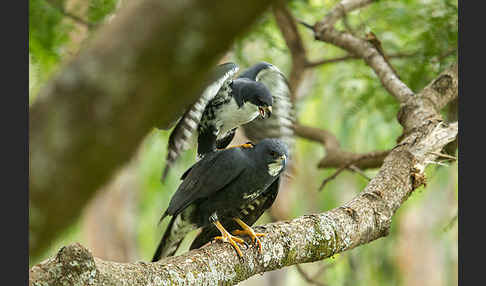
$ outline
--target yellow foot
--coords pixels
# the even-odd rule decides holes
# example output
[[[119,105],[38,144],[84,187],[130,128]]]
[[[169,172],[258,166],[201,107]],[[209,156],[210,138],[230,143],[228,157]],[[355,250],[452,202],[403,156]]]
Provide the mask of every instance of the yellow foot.
[[[262,246],[261,242],[258,237],[263,237],[267,235],[263,233],[257,233],[249,226],[241,220],[238,218],[234,218],[234,220],[244,229],[242,230],[234,230],[232,233],[235,235],[247,235],[251,237],[252,242],[257,244],[259,248],[259,252],[262,253]]]
[[[214,237],[213,240],[220,240],[224,242],[230,243],[235,249],[240,257],[244,256],[243,255],[237,243],[244,245],[246,245],[245,241],[244,240],[239,238],[232,235],[228,232],[224,228],[220,223],[221,222],[217,221],[214,224],[220,231],[222,235]]]
[[[226,149],[239,147],[246,148],[253,148],[254,146],[254,144],[250,142],[246,142],[248,143],[238,145],[234,145],[227,147],[226,148]]]

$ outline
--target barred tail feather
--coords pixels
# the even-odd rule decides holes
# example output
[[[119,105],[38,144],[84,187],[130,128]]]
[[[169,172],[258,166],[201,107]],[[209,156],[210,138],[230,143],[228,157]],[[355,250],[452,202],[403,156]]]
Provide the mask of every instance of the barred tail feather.
[[[152,258],[152,262],[155,262],[165,257],[173,256],[175,254],[184,238],[187,234],[195,228],[195,226],[186,221],[185,222],[180,214],[176,216],[172,217],[166,230]]]
[[[227,63],[218,66],[214,72],[210,82],[204,90],[198,100],[186,111],[170,134],[167,153],[167,161],[161,180],[165,181],[169,171],[174,162],[177,160],[181,153],[190,148],[190,139],[195,132],[198,126],[205,108],[208,103],[217,93],[224,84],[228,85],[231,81],[230,79],[238,70],[238,66],[233,63]]]

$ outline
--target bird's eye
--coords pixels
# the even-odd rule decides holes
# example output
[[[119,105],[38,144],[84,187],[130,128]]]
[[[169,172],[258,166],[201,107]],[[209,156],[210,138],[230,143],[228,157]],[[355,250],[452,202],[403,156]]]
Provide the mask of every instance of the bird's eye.
[[[278,155],[278,153],[274,151],[271,151],[270,154],[272,157],[277,157]]]

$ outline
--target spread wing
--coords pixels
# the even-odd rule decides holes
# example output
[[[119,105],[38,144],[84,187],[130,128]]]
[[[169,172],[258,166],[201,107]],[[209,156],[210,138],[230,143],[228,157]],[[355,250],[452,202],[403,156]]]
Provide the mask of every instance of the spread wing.
[[[189,148],[190,139],[196,130],[205,108],[208,103],[217,93],[223,86],[228,84],[232,81],[230,79],[235,75],[239,68],[235,63],[226,63],[218,66],[216,68],[213,72],[208,84],[197,101],[184,113],[171,133],[169,137],[168,147],[166,161],[166,165],[162,175],[162,181],[165,179],[171,167],[178,158],[180,154]]]
[[[280,182],[280,178],[276,179],[260,197],[256,198],[256,200],[259,200],[258,204],[254,202],[253,205],[254,209],[248,208],[246,210],[248,214],[242,213],[241,218],[247,225],[252,226],[273,203],[278,194]],[[199,248],[208,242],[212,240],[213,237],[219,235],[219,230],[213,225],[211,224],[202,229],[202,230],[196,237],[192,243],[190,247],[191,251],[193,249]],[[230,218],[224,217],[220,218],[222,225],[230,232],[237,229],[241,228],[235,221]]]
[[[183,181],[173,196],[165,213],[162,219],[167,215],[175,215],[179,213],[196,200],[207,197],[219,191],[235,181],[247,168],[247,164],[244,162],[245,156],[238,148],[232,148],[222,151],[217,151],[207,154],[199,161],[191,167],[189,171],[183,175]]]
[[[266,63],[259,63],[245,72],[239,77],[254,77],[254,80],[264,83],[270,91],[273,97],[272,115],[266,119],[256,119],[249,123],[242,126],[246,136],[252,141],[256,143],[265,138],[278,138],[286,142],[289,147],[293,146],[294,138],[293,125],[295,121],[295,113],[291,98],[291,94],[288,81],[283,73],[276,66]]]

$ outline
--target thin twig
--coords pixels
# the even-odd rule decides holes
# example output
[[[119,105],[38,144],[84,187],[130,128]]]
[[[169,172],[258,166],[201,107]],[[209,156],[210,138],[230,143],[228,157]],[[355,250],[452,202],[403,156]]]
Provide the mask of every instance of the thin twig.
[[[306,23],[306,22],[303,21],[299,19],[296,19],[297,22],[307,28],[313,31],[314,31],[314,26]]]
[[[458,213],[456,211],[456,213],[446,226],[443,229],[443,231],[446,232],[450,230],[454,225],[457,221],[458,217]]]
[[[296,268],[299,273],[304,279],[305,280],[309,283],[315,285],[322,286],[324,286],[327,285],[321,282],[317,281],[311,277],[309,275],[307,272],[305,272],[299,264],[295,264]]]
[[[355,33],[354,29],[351,26],[348,20],[348,15],[347,13],[343,16],[342,21],[342,22],[347,31],[354,36],[356,36]]]
[[[327,270],[335,265],[335,263],[331,263],[333,264],[325,264],[317,271],[316,272],[312,277],[312,280],[315,280],[322,274]]]
[[[358,173],[366,178],[366,179],[371,180],[362,170],[358,168],[355,164],[361,161],[369,158],[373,156],[375,154],[369,154],[348,162],[343,165],[339,168],[330,176],[324,179],[320,186],[318,190],[321,191],[328,182],[334,179],[343,171],[347,169],[349,169],[353,171]],[[433,163],[438,163],[436,162],[430,162]]]
[[[430,160],[425,160],[424,162],[428,164],[434,164],[448,167],[450,166],[441,162],[438,162]]]
[[[453,48],[449,50],[443,54],[438,56],[437,58],[430,60],[433,62],[439,62],[443,60],[445,58],[451,55],[457,51],[457,48]]]
[[[359,174],[363,177],[369,181],[372,179],[368,176],[366,174],[364,171],[354,165],[350,165],[348,169],[349,169]]]
[[[455,161],[458,159],[454,156],[453,156],[446,154],[435,152],[427,152],[430,154],[436,155],[436,156],[445,158],[450,159]]]
[[[307,68],[312,68],[317,66],[322,65],[340,62],[342,61],[353,60],[359,60],[363,59],[359,56],[350,54],[340,57],[328,59],[324,59],[313,62],[309,62],[304,66]],[[416,52],[412,52],[410,53],[400,53],[392,54],[388,56],[389,59],[396,58],[401,58],[412,57],[418,55],[418,53]]]
[[[336,178],[340,173],[346,169],[350,165],[346,165],[339,168],[330,176],[324,179],[320,186],[318,190],[321,191],[328,182]]]

